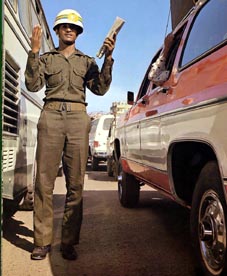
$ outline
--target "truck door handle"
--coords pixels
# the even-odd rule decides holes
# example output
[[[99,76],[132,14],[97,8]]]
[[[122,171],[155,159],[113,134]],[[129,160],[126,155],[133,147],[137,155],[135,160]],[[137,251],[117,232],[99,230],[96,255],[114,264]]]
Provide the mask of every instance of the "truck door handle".
[[[147,99],[142,99],[141,103],[144,105],[146,105],[148,101]]]

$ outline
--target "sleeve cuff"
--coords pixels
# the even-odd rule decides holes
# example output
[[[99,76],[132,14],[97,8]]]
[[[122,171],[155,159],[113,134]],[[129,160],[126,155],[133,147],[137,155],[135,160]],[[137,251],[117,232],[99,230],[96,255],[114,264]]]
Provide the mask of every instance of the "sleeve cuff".
[[[114,62],[114,59],[112,58],[111,60],[105,59],[104,62],[105,66],[113,67],[112,66]]]
[[[28,57],[33,58],[38,58],[39,57],[39,53],[37,52],[38,53],[34,53],[30,50],[28,54]]]

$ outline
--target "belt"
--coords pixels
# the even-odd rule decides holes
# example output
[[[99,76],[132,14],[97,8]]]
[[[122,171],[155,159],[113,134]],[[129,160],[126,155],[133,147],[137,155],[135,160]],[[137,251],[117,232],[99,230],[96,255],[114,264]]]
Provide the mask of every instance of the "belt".
[[[53,101],[49,101],[51,102],[46,102],[44,105],[44,109],[49,109],[59,111],[68,111],[66,112],[73,111],[86,111],[86,107],[83,103],[69,102]]]

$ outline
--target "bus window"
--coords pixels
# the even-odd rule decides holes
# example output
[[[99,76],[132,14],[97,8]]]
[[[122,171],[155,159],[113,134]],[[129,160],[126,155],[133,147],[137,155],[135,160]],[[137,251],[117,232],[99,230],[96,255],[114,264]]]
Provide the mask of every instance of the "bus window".
[[[17,0],[9,0],[9,1],[11,4],[15,12],[17,12]]]
[[[32,29],[35,25],[39,24],[40,25],[38,17],[38,15],[35,8],[34,7],[32,3],[31,7],[31,11],[32,25]]]
[[[31,26],[30,11],[30,1],[28,0],[24,0],[22,1],[18,1],[19,15],[21,23],[24,28],[26,32],[29,37],[31,36],[32,28],[31,30],[32,24]]]

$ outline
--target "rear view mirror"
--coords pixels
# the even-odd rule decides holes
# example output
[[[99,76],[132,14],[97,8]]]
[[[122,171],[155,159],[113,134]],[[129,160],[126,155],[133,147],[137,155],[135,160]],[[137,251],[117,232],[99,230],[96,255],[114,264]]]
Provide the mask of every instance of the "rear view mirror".
[[[127,104],[132,105],[134,104],[134,92],[128,91],[127,94]]]

